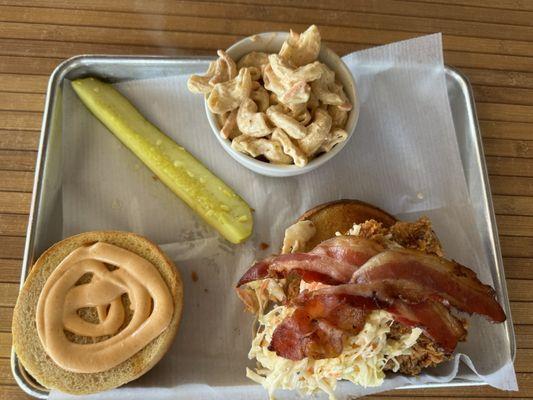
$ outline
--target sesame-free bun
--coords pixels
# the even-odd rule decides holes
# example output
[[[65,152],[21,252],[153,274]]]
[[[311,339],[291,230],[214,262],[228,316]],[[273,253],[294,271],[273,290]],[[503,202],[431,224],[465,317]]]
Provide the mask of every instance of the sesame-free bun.
[[[70,237],[55,244],[41,255],[30,272],[19,295],[14,311],[12,327],[13,345],[16,353],[22,365],[34,379],[47,388],[73,394],[86,394],[98,392],[118,387],[141,376],[153,367],[163,356],[170,347],[177,332],[182,311],[183,295],[182,282],[178,271],[170,259],[153,243],[147,239],[134,233],[115,231],[93,231]],[[36,321],[36,310],[39,297],[46,280],[65,257],[79,247],[90,245],[97,242],[109,243],[128,250],[146,259],[154,265],[167,285],[173,299],[174,311],[171,321],[166,330],[148,344],[144,348],[124,362],[106,371],[95,373],[76,373],[61,368],[46,354],[38,335]],[[90,322],[98,323],[95,311],[81,309],[82,317]],[[69,334],[70,339],[77,343],[88,343],[87,338]],[[126,306],[126,313],[126,320],[130,319],[132,311]]]

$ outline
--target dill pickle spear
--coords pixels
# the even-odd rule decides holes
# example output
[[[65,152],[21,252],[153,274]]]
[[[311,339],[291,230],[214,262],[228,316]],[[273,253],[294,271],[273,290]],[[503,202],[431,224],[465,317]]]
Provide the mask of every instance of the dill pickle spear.
[[[253,222],[251,210],[247,203],[226,184],[211,172],[186,150],[177,144],[142,116],[139,112],[126,98],[110,85],[95,78],[85,78],[72,81],[72,87],[82,101],[95,116],[126,146],[167,186],[225,238],[235,244],[245,241],[252,234]]]

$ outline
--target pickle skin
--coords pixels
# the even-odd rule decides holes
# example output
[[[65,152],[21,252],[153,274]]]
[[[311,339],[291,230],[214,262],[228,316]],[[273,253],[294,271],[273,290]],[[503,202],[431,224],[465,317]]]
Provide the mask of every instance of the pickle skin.
[[[251,209],[245,201],[220,179],[211,172],[184,148],[176,143],[142,116],[130,102],[111,85],[90,77],[72,81],[72,87],[87,108],[127,147],[169,188],[227,240],[235,244],[242,243],[251,235],[253,228],[253,219]]]

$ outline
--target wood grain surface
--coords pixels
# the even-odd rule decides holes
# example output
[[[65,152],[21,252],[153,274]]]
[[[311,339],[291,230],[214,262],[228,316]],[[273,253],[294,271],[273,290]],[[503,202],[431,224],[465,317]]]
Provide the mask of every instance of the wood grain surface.
[[[53,69],[65,58],[84,53],[156,55],[213,54],[217,48],[226,48],[238,39],[256,32],[294,29],[301,30],[311,23],[319,24],[325,43],[342,55],[360,49],[435,32],[443,32],[445,62],[465,72],[473,85],[490,179],[518,344],[516,367],[520,391],[506,393],[489,387],[396,391],[374,396],[377,400],[416,397],[420,399],[499,398],[533,398],[533,0],[421,0],[405,1],[383,0],[336,0],[332,1],[282,0],[167,1],[93,0],[0,0],[0,399],[22,399],[28,397],[16,386],[9,367],[11,317],[18,290],[20,271],[47,80]]]

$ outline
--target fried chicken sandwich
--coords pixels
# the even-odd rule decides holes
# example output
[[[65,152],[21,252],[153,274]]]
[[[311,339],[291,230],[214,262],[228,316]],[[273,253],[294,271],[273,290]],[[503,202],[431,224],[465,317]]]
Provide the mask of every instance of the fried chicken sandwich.
[[[247,376],[265,387],[271,397],[276,389],[297,390],[303,394],[311,394],[321,390],[333,398],[338,380],[347,380],[364,387],[381,385],[388,371],[417,376],[424,368],[435,366],[452,358],[458,342],[467,340],[467,320],[458,316],[453,311],[482,315],[492,322],[502,323],[506,317],[491,287],[482,283],[471,269],[445,258],[442,247],[427,218],[412,222],[402,222],[374,206],[355,200],[343,200],[322,205],[310,210],[286,230],[282,252],[253,264],[238,281],[236,290],[248,310],[257,315],[257,325],[249,356],[257,361],[257,368],[247,370]]]

